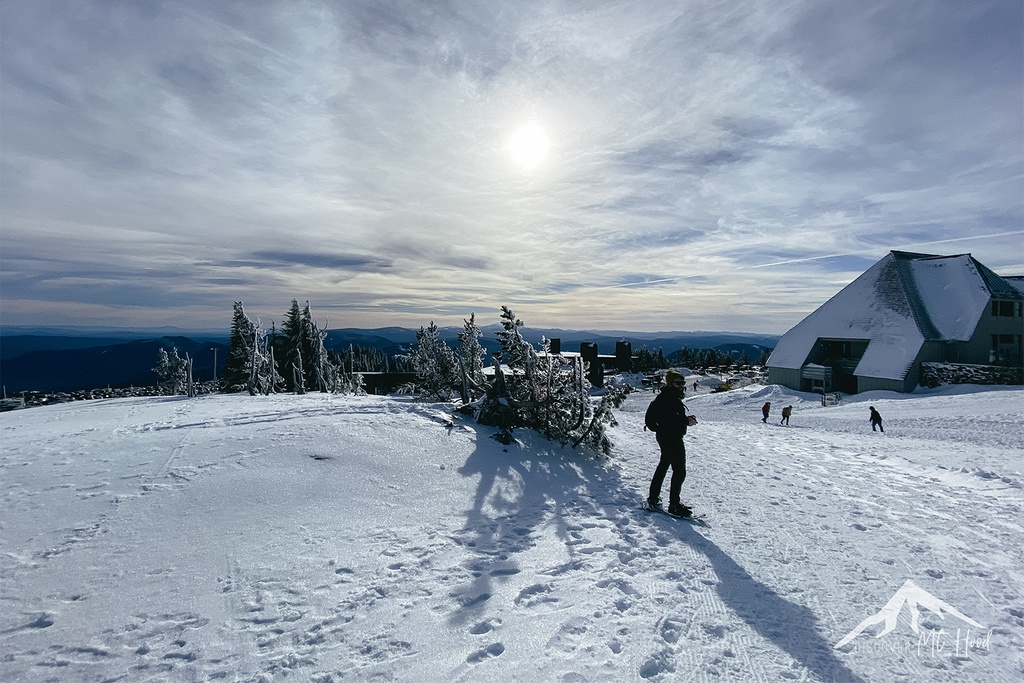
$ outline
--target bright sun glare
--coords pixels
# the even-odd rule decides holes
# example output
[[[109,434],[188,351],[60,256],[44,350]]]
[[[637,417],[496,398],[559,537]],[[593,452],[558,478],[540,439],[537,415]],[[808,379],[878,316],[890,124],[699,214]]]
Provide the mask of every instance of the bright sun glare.
[[[549,146],[549,140],[543,129],[534,122],[530,122],[517,130],[508,141],[507,148],[513,159],[525,170],[530,170],[541,164],[546,158]]]

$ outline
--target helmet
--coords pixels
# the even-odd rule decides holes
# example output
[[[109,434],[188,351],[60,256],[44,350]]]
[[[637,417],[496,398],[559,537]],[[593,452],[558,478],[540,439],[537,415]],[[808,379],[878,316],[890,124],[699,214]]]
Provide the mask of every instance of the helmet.
[[[681,373],[675,370],[670,369],[665,373],[664,377],[664,381],[666,385],[670,385],[674,382],[678,381],[683,383],[684,379]]]

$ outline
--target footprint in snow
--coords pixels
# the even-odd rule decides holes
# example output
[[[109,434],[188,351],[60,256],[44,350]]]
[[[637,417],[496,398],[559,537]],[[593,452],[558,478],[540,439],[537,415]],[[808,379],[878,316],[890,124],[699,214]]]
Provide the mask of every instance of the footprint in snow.
[[[464,594],[451,594],[451,597],[454,598],[462,609],[471,609],[481,605],[493,596],[489,593],[481,593],[476,595]]]
[[[558,602],[558,598],[550,594],[553,586],[544,584],[535,584],[531,586],[523,589],[515,599],[515,603],[520,606],[529,608],[537,606],[544,603],[553,602]]]
[[[469,630],[470,634],[475,635],[482,635],[492,631],[495,628],[491,621],[487,621],[480,622],[475,625]]]
[[[504,653],[505,649],[504,643],[497,642],[476,651],[467,656],[466,661],[470,664],[477,664],[490,658],[499,656]]]
[[[493,569],[489,572],[491,576],[499,577],[510,576],[520,573],[521,570],[517,567],[501,567]]]

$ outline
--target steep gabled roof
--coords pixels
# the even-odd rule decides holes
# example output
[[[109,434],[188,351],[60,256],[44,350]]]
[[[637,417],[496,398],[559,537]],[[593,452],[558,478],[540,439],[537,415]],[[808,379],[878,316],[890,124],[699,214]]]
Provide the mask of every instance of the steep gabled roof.
[[[904,379],[925,341],[966,341],[971,338],[991,298],[1021,298],[1021,293],[1013,284],[998,276],[968,254],[942,256],[892,251],[783,336],[768,362],[769,367],[797,369],[804,366],[818,338],[867,340],[869,344],[855,371],[856,375],[889,379]]]

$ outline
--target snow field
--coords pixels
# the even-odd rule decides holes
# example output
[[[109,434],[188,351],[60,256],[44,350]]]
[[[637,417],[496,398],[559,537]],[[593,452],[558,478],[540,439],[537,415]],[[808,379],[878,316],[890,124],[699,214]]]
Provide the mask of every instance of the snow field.
[[[656,462],[656,443],[641,425],[650,392],[631,395],[611,432],[618,451],[609,462],[586,458],[528,434],[507,448],[490,439],[491,430],[452,417],[445,407],[396,398],[304,396],[125,399],[61,405],[0,415],[3,445],[0,455],[0,676],[3,680],[460,681],[909,681],[1017,681],[1024,671],[1021,453],[1024,393],[1020,388],[856,396],[839,407],[821,408],[811,395],[757,385],[721,394],[700,393],[686,401],[701,422],[687,434],[688,471],[683,498],[708,516],[704,523],[681,521],[638,509]],[[954,651],[958,623],[921,610],[921,633],[913,633],[906,609],[895,632],[875,641],[876,627],[839,651],[832,647],[864,618],[880,610],[907,578],[986,626],[988,641]],[[870,432],[868,404],[881,410],[887,433]],[[778,426],[778,413],[794,404],[791,427]],[[768,425],[759,420],[765,399],[775,407]]]

